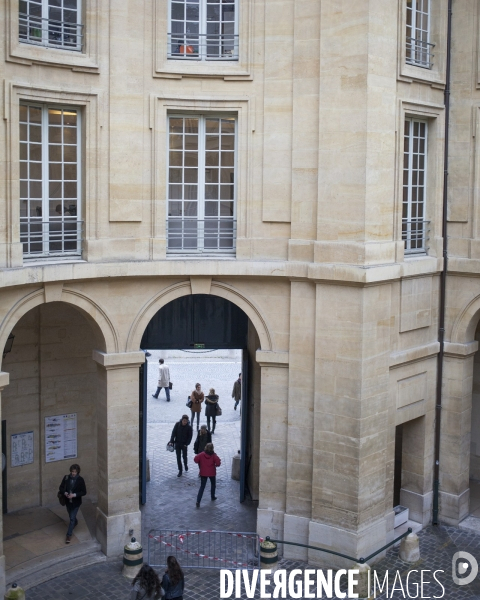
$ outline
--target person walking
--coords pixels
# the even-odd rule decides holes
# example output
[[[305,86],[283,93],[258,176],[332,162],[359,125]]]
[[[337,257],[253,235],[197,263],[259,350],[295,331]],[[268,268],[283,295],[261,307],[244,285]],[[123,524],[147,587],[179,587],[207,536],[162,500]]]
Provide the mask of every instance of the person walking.
[[[80,466],[77,464],[71,464],[69,471],[69,475],[65,475],[59,487],[59,494],[65,497],[66,501],[65,505],[69,516],[69,525],[67,531],[65,544],[70,544],[74,528],[78,525],[77,514],[82,502],[82,498],[86,493],[86,487],[84,479],[80,475]]]
[[[165,592],[164,600],[183,600],[184,584],[184,574],[177,560],[174,556],[167,556],[167,569],[162,579],[162,586]]]
[[[204,451],[205,447],[207,443],[211,443],[211,435],[207,428],[206,424],[202,424],[199,431],[197,435],[196,441],[194,443],[194,451],[196,455]]]
[[[195,383],[195,390],[193,390],[191,394],[190,399],[192,403],[191,410],[191,422],[192,428],[194,425],[195,414],[197,418],[197,431],[199,430],[199,426],[200,416],[202,409],[202,404],[204,400],[204,394],[201,388],[200,383]]]
[[[175,447],[178,468],[179,472],[177,476],[178,477],[182,476],[182,456],[185,471],[188,471],[187,456],[187,452],[188,446],[191,442],[193,431],[187,415],[183,415],[181,420],[176,423],[173,429],[170,441]]]
[[[132,581],[132,587],[130,595],[130,600],[159,600],[162,596],[161,582],[155,570],[147,564],[143,564],[140,570]]]
[[[157,399],[162,388],[166,389],[165,390],[166,398],[167,402],[170,402],[170,378],[169,367],[164,363],[164,359],[159,359],[159,369],[158,386],[155,394],[151,396]]]
[[[215,389],[210,387],[209,394],[205,399],[205,413],[207,421],[207,425],[208,431],[211,431],[212,436],[215,432],[216,422],[217,406],[218,404],[219,396],[215,394]],[[210,424],[211,418],[213,426],[211,430]]]
[[[200,467],[201,485],[197,496],[196,507],[200,509],[200,504],[205,488],[208,479],[210,479],[211,487],[211,500],[214,501],[218,498],[215,496],[216,484],[216,468],[221,465],[221,461],[217,454],[214,451],[214,447],[212,443],[206,443],[205,451],[195,456],[194,460]]]
[[[234,410],[236,410],[239,403],[241,399],[241,383],[242,375],[243,374],[239,373],[238,379],[235,381],[232,392],[232,397],[235,401]]]

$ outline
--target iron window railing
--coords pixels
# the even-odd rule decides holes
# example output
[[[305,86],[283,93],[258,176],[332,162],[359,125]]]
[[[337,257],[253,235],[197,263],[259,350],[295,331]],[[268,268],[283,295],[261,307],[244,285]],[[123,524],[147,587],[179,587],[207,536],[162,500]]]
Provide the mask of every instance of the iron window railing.
[[[406,44],[406,63],[424,68],[431,69],[433,65],[432,59],[434,56],[431,51],[435,46],[435,44],[409,37],[407,37]]]
[[[231,218],[210,218],[203,220],[193,218],[169,217],[167,221],[167,253],[172,254],[179,253],[183,254],[188,253],[196,254],[200,253],[209,254],[207,253],[228,255],[235,254],[236,246],[236,221]]]
[[[81,256],[82,251],[83,229],[83,222],[76,219],[76,217],[52,217],[48,222],[35,217],[21,217],[20,222],[20,240],[23,245],[24,258],[28,258],[77,256]]]
[[[56,20],[27,14],[19,13],[19,38],[20,42],[36,45],[52,47],[82,52],[83,48],[83,24]]]
[[[238,60],[238,56],[239,36],[232,34],[188,34],[168,33],[168,58],[192,60]]]
[[[430,222],[419,218],[412,219],[402,219],[402,239],[405,243],[405,254],[423,254],[427,252],[428,248],[427,243],[429,239]]]

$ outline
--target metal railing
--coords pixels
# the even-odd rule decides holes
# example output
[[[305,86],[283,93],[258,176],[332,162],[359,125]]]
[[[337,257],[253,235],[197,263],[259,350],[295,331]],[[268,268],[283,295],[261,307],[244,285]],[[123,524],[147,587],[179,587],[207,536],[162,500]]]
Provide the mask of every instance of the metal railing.
[[[168,33],[168,58],[192,60],[238,60],[238,56],[239,36],[232,34],[181,34]]]
[[[203,530],[152,530],[148,533],[148,564],[153,567],[166,567],[167,556],[174,555],[183,567],[210,569],[235,569],[239,568],[252,570],[259,567],[259,548],[260,538],[256,533]]]
[[[406,63],[416,66],[431,69],[433,65],[432,59],[434,55],[431,51],[435,46],[435,44],[416,39],[407,36],[406,41]]]
[[[413,531],[411,527],[408,527],[407,531],[402,534],[366,557],[362,557],[358,558],[324,548],[305,544],[280,540],[272,539],[268,536],[264,539],[267,541],[279,544],[291,545],[319,551],[344,558],[360,564],[365,564],[367,561],[376,556],[407,536]]]
[[[425,220],[418,218],[412,219],[402,219],[402,239],[405,243],[405,254],[419,254],[427,252],[428,248],[427,243],[429,239],[430,221]]]
[[[174,253],[195,253],[234,254],[236,249],[236,220],[226,217],[213,217],[202,220],[192,217],[169,217],[166,224],[167,236],[167,251],[169,254]]]
[[[20,220],[20,241],[23,245],[23,253],[25,258],[53,257],[54,256],[80,256],[82,252],[82,242],[83,222],[76,219],[76,217],[53,217],[46,222],[34,217],[22,217]]]
[[[65,22],[19,13],[19,38],[20,42],[31,44],[58,48],[81,52],[83,48],[83,24]]]

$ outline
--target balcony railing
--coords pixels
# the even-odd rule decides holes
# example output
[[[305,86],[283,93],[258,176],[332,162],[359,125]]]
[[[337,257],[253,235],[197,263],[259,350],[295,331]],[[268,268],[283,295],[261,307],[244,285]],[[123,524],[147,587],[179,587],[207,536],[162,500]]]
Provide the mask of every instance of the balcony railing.
[[[402,219],[402,239],[405,243],[405,254],[423,254],[427,252],[428,248],[427,243],[429,239],[430,221],[428,221],[416,218],[417,219]]]
[[[200,220],[193,218],[169,217],[167,221],[167,254],[173,254],[177,253],[184,254],[217,254],[230,255],[235,254],[236,246],[236,221],[231,218],[224,217],[220,218],[216,217]]]
[[[168,58],[191,60],[238,60],[238,35],[230,34],[178,34],[168,33]]]
[[[83,24],[65,22],[19,13],[19,38],[20,42],[31,44],[58,48],[81,52],[83,48]]]
[[[434,55],[431,52],[435,45],[431,43],[409,37],[406,37],[406,63],[424,68],[431,69],[433,65],[432,59]]]
[[[20,220],[20,240],[23,245],[24,258],[32,258],[62,256],[81,256],[82,248],[82,242],[83,222],[78,220],[74,217],[52,217],[48,222],[34,217],[22,217]]]

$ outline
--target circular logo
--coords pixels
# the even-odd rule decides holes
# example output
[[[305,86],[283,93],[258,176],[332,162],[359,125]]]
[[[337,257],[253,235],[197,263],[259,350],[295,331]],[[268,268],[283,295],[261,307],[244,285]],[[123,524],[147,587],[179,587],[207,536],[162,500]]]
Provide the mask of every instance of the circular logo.
[[[458,585],[462,586],[467,585],[474,581],[478,574],[478,563],[474,556],[467,552],[460,551],[455,553],[452,559],[452,580]],[[471,571],[468,575],[464,576],[469,570]]]

